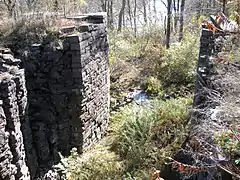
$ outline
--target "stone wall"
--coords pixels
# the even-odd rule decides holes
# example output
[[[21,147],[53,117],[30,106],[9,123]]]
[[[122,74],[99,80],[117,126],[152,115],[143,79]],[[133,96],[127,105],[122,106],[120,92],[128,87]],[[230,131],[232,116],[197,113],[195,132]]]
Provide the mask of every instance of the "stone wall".
[[[0,49],[0,179],[5,180],[25,180],[30,179],[30,176],[28,168],[26,164],[26,151],[34,151],[32,146],[31,131],[26,117],[27,95],[25,85],[25,79],[24,70],[19,68],[20,60],[13,57],[11,52],[7,49]],[[25,140],[26,146],[27,144],[29,148],[25,150],[23,142]],[[29,161],[31,161],[31,157],[29,156]]]
[[[0,93],[1,133],[0,142],[7,145],[1,150],[6,161],[7,166],[1,166],[5,161],[0,160],[0,167],[1,175],[20,177],[24,179],[29,179],[31,173],[31,178],[46,179],[44,176],[51,167],[60,160],[59,152],[64,155],[69,155],[70,151],[73,147],[77,147],[79,152],[81,152],[88,147],[103,137],[107,131],[109,115],[109,92],[110,88],[108,63],[108,46],[106,25],[105,22],[106,14],[100,13],[68,18],[76,22],[75,26],[63,27],[57,32],[45,39],[44,43],[38,44],[33,44],[29,52],[24,57],[22,62],[19,60],[11,64],[11,70],[6,65],[7,60],[1,60],[5,64],[0,65],[1,70],[0,83],[1,92]],[[5,71],[9,71],[8,78],[5,78]],[[18,68],[17,63],[21,65],[25,70]],[[25,86],[25,76],[26,78],[26,89]],[[0,59],[4,56],[0,54]],[[25,146],[25,152],[24,150],[23,141]]]
[[[74,146],[81,147],[86,147],[97,140],[98,140],[106,133],[108,122],[109,94],[109,76],[107,52],[108,48],[107,41],[107,35],[105,27],[102,25],[96,25],[94,26],[85,24],[83,27],[86,28],[87,32],[78,35],[68,36],[65,41],[70,45],[70,51],[73,56],[71,64],[72,70],[72,74],[73,84],[72,88],[73,96],[73,103],[77,106],[71,109],[72,116],[71,118],[72,132],[72,142]],[[82,135],[82,139],[79,139],[80,135]]]
[[[213,32],[210,31],[206,29],[203,29],[202,32],[200,40],[200,46],[199,55],[196,73],[196,78],[194,102],[194,106],[200,106],[204,104],[203,102],[206,101],[206,97],[204,93],[203,88],[206,87],[206,84],[210,84],[209,78],[211,75],[212,66],[213,66],[209,60],[210,57],[212,56],[215,45],[214,41]]]

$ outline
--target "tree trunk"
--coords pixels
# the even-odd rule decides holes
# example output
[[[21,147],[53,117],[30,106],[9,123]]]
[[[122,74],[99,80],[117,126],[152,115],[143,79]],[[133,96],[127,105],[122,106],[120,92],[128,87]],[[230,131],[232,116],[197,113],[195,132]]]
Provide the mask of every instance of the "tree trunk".
[[[143,11],[144,21],[146,25],[147,23],[147,15],[146,4],[145,0],[142,0],[143,6]]]
[[[132,22],[132,16],[131,9],[130,0],[127,0],[128,8],[129,22],[130,20],[131,29],[133,27]]]
[[[152,17],[153,19],[151,11],[151,0],[149,0],[148,5],[148,9],[150,20],[148,21],[152,22]]]
[[[167,29],[166,31],[167,27],[167,19],[165,15],[164,17],[164,33],[166,36]]]
[[[107,0],[101,0],[101,3],[102,11],[107,12]]]
[[[226,0],[223,0],[223,9],[222,10],[225,15],[226,11],[225,13],[226,10]]]
[[[185,4],[185,0],[181,0],[180,16],[180,22],[179,37],[179,42],[182,41],[183,37],[183,32],[184,18],[184,12]]]
[[[13,17],[14,16],[14,12],[16,4],[16,0],[3,0],[3,2],[7,9],[9,17]]]
[[[66,5],[67,4],[63,3],[63,10],[64,16],[66,19]]]
[[[156,4],[156,0],[153,0],[153,4],[154,18],[155,18],[154,20],[155,24],[157,20],[157,15]]]
[[[176,6],[176,0],[173,0],[173,4],[174,14],[174,18],[173,27],[175,33],[177,30],[177,18],[178,14]]]
[[[118,31],[121,31],[122,30],[123,18],[124,12],[126,1],[127,0],[122,0],[122,5],[121,9],[119,13],[118,20]]]
[[[111,29],[115,28],[113,26],[113,4],[112,0],[108,0],[107,6],[107,10],[108,14],[107,13],[108,20],[107,18],[108,23],[108,27]]]
[[[156,0],[153,0],[153,6],[155,17],[157,15],[156,4]]]
[[[171,31],[170,33],[171,27],[171,17],[172,13],[171,8],[172,4],[172,0],[167,0],[167,4],[168,2],[167,7],[167,22],[166,37],[166,48],[168,49],[170,46],[170,39]]]
[[[137,0],[134,0],[134,33],[136,38],[137,34],[137,18],[136,20],[137,16],[136,18],[137,6]]]
[[[122,24],[124,28],[125,26],[125,8],[123,11],[122,20]]]
[[[119,15],[118,27],[118,31],[121,31],[122,29],[123,16],[126,2],[126,0],[122,0],[122,5]]]
[[[174,27],[175,28],[173,28],[175,33],[177,33],[178,29],[179,14],[179,8],[180,0],[177,0],[177,2],[176,4],[176,0],[172,1],[174,2],[174,7],[173,5],[174,9],[174,25],[173,23]]]

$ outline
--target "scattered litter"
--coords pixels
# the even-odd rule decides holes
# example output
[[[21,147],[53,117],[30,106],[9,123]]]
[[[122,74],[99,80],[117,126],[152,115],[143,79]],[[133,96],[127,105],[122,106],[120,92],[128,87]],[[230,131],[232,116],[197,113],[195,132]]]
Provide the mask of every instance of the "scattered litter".
[[[225,32],[234,33],[238,32],[239,27],[239,23],[238,23],[240,15],[237,13],[234,15],[237,17],[236,21],[228,19],[224,13],[221,12],[217,14],[219,15],[212,15],[210,16],[210,20],[204,20],[202,23],[202,25],[203,27],[208,29],[214,33],[220,32],[227,33]]]

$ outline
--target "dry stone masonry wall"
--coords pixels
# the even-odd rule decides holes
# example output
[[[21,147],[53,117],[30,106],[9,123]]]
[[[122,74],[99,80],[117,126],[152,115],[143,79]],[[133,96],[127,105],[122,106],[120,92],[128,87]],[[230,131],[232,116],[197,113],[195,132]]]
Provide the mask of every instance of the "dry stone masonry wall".
[[[25,117],[27,102],[27,95],[25,85],[25,79],[24,70],[19,68],[20,60],[13,57],[9,49],[0,49],[0,179],[5,180],[26,180],[30,179],[30,176],[28,168],[26,164],[26,151],[33,146],[31,146],[31,132],[29,125],[29,123]],[[26,144],[28,144],[28,149],[24,149],[24,139]],[[26,136],[30,135],[29,137]]]
[[[72,140],[75,147],[86,147],[98,140],[107,132],[108,119],[109,99],[109,82],[108,57],[107,59],[108,48],[106,26],[102,23],[93,25],[91,24],[84,24],[80,26],[80,31],[84,31],[84,33],[68,36],[65,43],[70,44],[70,52],[73,57],[71,62],[73,85],[72,89],[73,93],[73,101],[76,106],[73,109],[71,120],[72,126],[71,130],[72,132]],[[81,104],[77,103],[81,100]],[[82,139],[78,138],[82,135]]]
[[[109,115],[109,88],[110,90],[108,59],[108,46],[106,24],[106,14],[99,13],[75,17],[70,17],[71,21],[77,22],[77,25],[69,27],[62,27],[61,32],[54,36],[50,36],[44,43],[32,45],[29,53],[25,54],[22,62],[11,57],[12,64],[7,65],[8,60],[3,59],[6,55],[0,55],[1,64],[0,85],[1,90],[0,95],[0,114],[1,122],[0,135],[1,149],[0,170],[5,179],[27,179],[32,178],[45,179],[44,175],[53,165],[59,161],[59,152],[64,155],[69,155],[70,151],[73,147],[77,147],[80,152],[103,137],[107,131]],[[19,69],[16,64],[23,66],[25,70],[25,75],[23,69]],[[1,53],[9,53],[9,50],[2,50]]]

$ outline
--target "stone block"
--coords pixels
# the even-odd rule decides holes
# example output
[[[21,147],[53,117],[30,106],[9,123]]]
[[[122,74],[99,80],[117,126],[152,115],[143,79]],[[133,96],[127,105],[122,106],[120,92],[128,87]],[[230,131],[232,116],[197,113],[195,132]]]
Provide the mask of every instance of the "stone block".
[[[81,24],[78,28],[79,31],[82,32],[87,32],[92,31],[93,27],[92,28],[92,24],[88,23],[83,23],[85,24]]]
[[[71,43],[70,46],[70,50],[74,51],[78,51],[81,50],[80,44],[78,43]]]
[[[72,35],[68,35],[65,39],[67,43],[71,44],[74,43],[72,44],[77,44],[81,42],[82,41],[82,37],[79,35],[74,35],[76,34]]]
[[[204,29],[202,29],[202,34],[200,34],[204,37],[208,37],[213,36],[213,32],[207,29],[202,28]]]
[[[65,34],[73,33],[75,31],[76,27],[74,26],[66,26],[61,28],[60,27],[60,32],[65,33],[63,34],[67,33]]]

